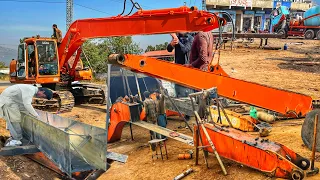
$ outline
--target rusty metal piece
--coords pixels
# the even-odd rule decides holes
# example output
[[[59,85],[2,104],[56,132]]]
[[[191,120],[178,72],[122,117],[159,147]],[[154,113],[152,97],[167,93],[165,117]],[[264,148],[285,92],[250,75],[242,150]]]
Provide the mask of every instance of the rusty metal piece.
[[[311,111],[307,114],[307,115],[303,123],[301,130],[301,136],[304,144],[311,150],[312,150],[313,141],[314,131],[314,126],[315,122],[314,120],[316,115],[320,116],[320,109],[315,109]],[[316,145],[316,152],[320,152],[320,145],[318,142]],[[317,133],[317,139],[320,139],[320,133]],[[316,130],[319,131],[319,130],[320,129]]]
[[[193,169],[191,168],[189,169],[183,173],[180,174],[173,179],[175,180],[180,180],[188,175],[193,172]]]
[[[317,141],[317,137],[318,123],[318,114],[316,114],[314,118],[314,125],[313,140],[312,151],[311,162],[311,166],[310,170],[306,173],[308,175],[306,176],[311,176],[315,175],[319,173],[319,169],[314,167],[315,155]]]
[[[209,138],[212,140],[214,144],[219,144],[219,146],[214,147],[220,156],[234,161],[247,166],[261,171],[275,177],[284,178],[298,177],[303,178],[303,170],[309,169],[310,162],[284,145],[278,143],[265,140],[264,142],[256,141],[256,137],[250,135],[230,127],[229,132],[219,131],[213,124],[205,123],[204,125],[209,135]],[[208,139],[203,140],[204,145],[209,145]],[[205,132],[200,128],[200,134],[205,135]],[[207,148],[208,152],[213,152],[213,148]],[[198,128],[195,124],[194,129]]]

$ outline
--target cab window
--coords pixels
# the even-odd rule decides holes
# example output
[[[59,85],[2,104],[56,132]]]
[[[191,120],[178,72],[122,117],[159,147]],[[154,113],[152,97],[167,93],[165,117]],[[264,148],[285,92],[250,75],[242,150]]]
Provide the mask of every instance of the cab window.
[[[274,17],[278,16],[279,15],[278,10],[274,10],[272,14]]]
[[[57,75],[58,73],[58,61],[57,56],[56,45],[54,41],[38,41],[36,42],[38,61],[38,70],[40,75]]]
[[[25,44],[20,44],[18,48],[18,56],[17,71],[17,76],[22,78],[26,77],[25,61]]]
[[[36,60],[35,55],[34,44],[28,44],[27,48],[28,52],[27,50],[28,54],[27,53],[28,64],[28,71],[29,77],[34,77],[36,74]]]

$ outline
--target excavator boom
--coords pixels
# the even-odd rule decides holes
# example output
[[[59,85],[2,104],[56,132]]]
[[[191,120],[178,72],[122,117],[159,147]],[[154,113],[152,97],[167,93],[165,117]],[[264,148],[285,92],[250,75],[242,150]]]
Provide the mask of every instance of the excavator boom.
[[[121,36],[141,35],[162,34],[176,32],[187,32],[208,31],[219,27],[219,21],[223,26],[226,22],[226,21],[214,14],[209,12],[197,10],[196,8],[184,6],[179,8],[152,10],[140,10],[130,16],[117,16],[105,18],[87,19],[83,19],[73,22],[61,43],[59,47],[59,52],[60,68],[64,66],[65,62],[72,56],[87,39],[92,38],[97,38]]]
[[[143,56],[133,55],[111,55],[109,58],[110,63],[114,63],[132,71],[142,73],[154,77],[166,80],[191,88],[199,90],[206,89],[213,87],[217,87],[217,93],[221,96],[234,100],[270,110],[286,115],[296,117],[301,117],[306,115],[312,108],[312,98],[308,96],[285,90],[279,89],[241,80],[226,76],[225,72],[218,66],[215,67],[213,72],[205,72],[198,69],[186,67],[181,65],[172,63],[167,61],[160,60]]]

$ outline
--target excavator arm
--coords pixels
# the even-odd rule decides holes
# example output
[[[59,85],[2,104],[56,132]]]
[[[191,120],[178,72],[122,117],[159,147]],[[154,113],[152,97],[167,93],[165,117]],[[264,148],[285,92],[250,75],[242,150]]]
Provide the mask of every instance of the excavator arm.
[[[109,56],[109,62],[121,66],[134,72],[142,73],[153,77],[166,80],[191,88],[199,90],[206,89],[213,87],[217,87],[217,91],[218,95],[234,100],[277,112],[292,117],[304,117],[308,112],[312,110],[312,98],[308,96],[289,91],[266,86],[233,78],[225,75],[224,71],[222,70],[220,66],[215,66],[212,72],[207,72],[199,70],[200,69],[191,68],[165,61],[148,57],[135,55],[118,55],[114,54]]]
[[[62,68],[66,62],[79,48],[87,39],[94,38],[112,37],[119,36],[144,35],[157,34],[161,34],[177,32],[186,32],[209,31],[219,27],[219,25],[225,25],[226,21],[222,18],[220,18],[215,14],[208,12],[198,10],[194,7],[181,6],[183,7],[178,8],[154,10],[139,10],[131,16],[117,16],[106,18],[84,19],[73,22],[66,34],[59,47],[59,54],[60,68]]]

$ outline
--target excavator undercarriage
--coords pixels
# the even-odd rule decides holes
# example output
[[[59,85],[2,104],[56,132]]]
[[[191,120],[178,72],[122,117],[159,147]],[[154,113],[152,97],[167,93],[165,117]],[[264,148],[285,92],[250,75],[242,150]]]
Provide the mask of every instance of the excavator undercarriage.
[[[53,91],[54,95],[52,99],[48,100],[43,98],[34,98],[32,104],[36,109],[45,110],[51,112],[53,112],[62,113],[71,111],[75,104],[98,104],[103,105],[106,103],[105,96],[104,86],[102,85],[90,84],[73,84],[75,85],[65,86],[59,86],[57,91]]]

